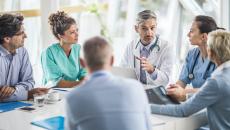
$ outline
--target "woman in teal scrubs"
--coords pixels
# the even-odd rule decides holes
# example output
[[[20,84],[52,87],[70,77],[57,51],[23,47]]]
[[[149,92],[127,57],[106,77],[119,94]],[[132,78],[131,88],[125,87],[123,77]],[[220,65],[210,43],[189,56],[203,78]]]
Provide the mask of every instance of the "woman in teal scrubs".
[[[86,74],[86,70],[81,67],[79,55],[80,55],[80,46],[81,45],[77,44],[78,38],[78,30],[76,22],[73,18],[69,17],[66,13],[57,11],[59,12],[50,15],[49,17],[49,21],[52,31],[52,32],[57,39],[58,39],[59,43],[55,43],[49,47],[42,53],[41,60],[43,71],[43,84],[49,87],[73,87],[79,84],[84,78]]]
[[[175,84],[171,84],[167,90],[168,95],[170,95],[176,99],[180,101],[185,101],[187,96],[191,94],[197,92],[202,85],[203,85],[207,78],[209,78],[211,74],[215,69],[216,68],[215,64],[208,59],[207,54],[207,39],[208,33],[214,30],[218,29],[217,25],[214,19],[208,16],[198,15],[200,16],[196,16],[193,22],[189,32],[187,36],[189,37],[189,42],[190,40],[191,44],[197,46],[197,47],[190,50],[187,55],[186,58],[184,65],[180,74],[179,80]],[[191,87],[185,87],[189,84],[193,85],[191,89]]]

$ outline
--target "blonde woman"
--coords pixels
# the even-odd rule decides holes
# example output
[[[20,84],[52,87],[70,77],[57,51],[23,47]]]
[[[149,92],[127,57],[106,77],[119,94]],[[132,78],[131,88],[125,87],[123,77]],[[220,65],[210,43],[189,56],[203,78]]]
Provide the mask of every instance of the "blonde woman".
[[[230,32],[225,31],[221,30],[218,30],[210,33],[209,32],[207,46],[208,57],[216,64],[217,68],[212,74],[210,78],[206,80],[206,81],[202,86],[198,92],[187,101],[179,105],[160,105],[152,104],[151,109],[153,113],[183,117],[184,116],[188,116],[203,109],[207,107],[207,111],[209,124],[211,130],[225,130],[230,129],[230,104],[229,100],[230,94],[230,76],[229,78],[230,72]]]

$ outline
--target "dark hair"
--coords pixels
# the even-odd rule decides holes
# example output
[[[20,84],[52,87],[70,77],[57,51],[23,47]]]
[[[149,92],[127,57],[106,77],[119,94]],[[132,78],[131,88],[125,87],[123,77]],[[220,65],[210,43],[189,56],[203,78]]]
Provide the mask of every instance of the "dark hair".
[[[0,44],[3,44],[5,36],[6,37],[10,37],[14,36],[17,32],[19,32],[23,23],[24,17],[22,15],[18,14],[14,14],[4,13],[6,14],[1,14],[0,17]]]
[[[198,27],[201,33],[207,33],[207,34],[212,31],[215,30],[219,29],[223,29],[224,28],[219,28],[216,23],[214,19],[212,17],[203,15],[200,15],[196,16],[194,21],[198,22]]]
[[[59,11],[55,13],[54,13],[49,16],[49,23],[51,27],[52,32],[57,39],[59,39],[58,34],[63,35],[65,31],[69,29],[71,25],[76,24],[76,21],[71,17],[67,15],[68,14],[63,11]]]
[[[99,37],[95,37],[88,39],[84,44],[83,48],[84,52],[84,58],[89,68],[91,68],[93,70],[98,70],[102,68],[104,66],[108,59],[112,54],[112,49],[108,42],[103,38]]]

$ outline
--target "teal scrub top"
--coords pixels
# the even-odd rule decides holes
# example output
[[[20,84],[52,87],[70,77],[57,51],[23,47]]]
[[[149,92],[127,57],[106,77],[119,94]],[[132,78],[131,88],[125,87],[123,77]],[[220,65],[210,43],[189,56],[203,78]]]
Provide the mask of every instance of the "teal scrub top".
[[[60,45],[59,43],[56,43],[47,48],[46,50],[42,52],[41,61],[42,66],[43,70],[43,84],[49,86],[47,87],[52,87],[57,86],[58,82],[61,80],[73,81],[77,81],[86,76],[86,70],[80,66],[80,45],[78,44],[73,44],[72,47],[69,57],[67,57],[63,49]]]

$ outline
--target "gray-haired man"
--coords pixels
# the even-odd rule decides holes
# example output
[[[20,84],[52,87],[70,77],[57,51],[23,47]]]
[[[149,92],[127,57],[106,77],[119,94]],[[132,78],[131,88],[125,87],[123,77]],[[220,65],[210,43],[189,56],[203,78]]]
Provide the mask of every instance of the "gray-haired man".
[[[160,85],[167,85],[169,81],[170,74],[171,74],[173,58],[172,57],[173,55],[172,50],[174,50],[170,46],[167,41],[162,40],[159,36],[160,35],[156,35],[157,22],[157,18],[155,14],[155,13],[150,10],[146,10],[139,12],[137,18],[135,27],[135,31],[139,34],[139,37],[131,42],[127,47],[125,51],[124,56],[121,62],[121,66],[123,67],[134,68],[140,81],[144,84],[149,84],[157,86]]]

